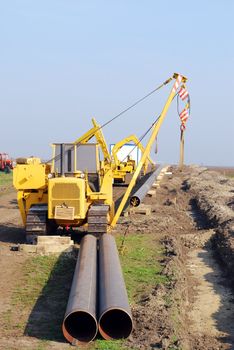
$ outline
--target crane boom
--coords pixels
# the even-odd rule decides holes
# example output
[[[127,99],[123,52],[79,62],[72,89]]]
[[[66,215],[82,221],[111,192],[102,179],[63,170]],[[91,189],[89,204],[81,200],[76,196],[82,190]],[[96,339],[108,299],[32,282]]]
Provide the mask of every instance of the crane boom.
[[[142,167],[150,153],[150,151],[157,136],[160,128],[166,116],[168,110],[172,101],[176,94],[178,88],[181,82],[184,83],[187,81],[187,78],[177,73],[174,73],[173,78],[176,80],[174,84],[160,116],[157,122],[157,123],[154,124],[151,135],[141,159],[132,178],[119,206],[111,223],[111,227],[114,227],[117,222],[126,203],[136,182],[137,178],[141,171]],[[180,76],[180,81],[177,80]]]
[[[104,159],[106,161],[109,163],[111,163],[111,156],[108,150],[108,148],[104,135],[102,131],[102,129],[97,123],[95,119],[96,118],[92,118],[92,122],[94,126],[94,128],[96,128],[95,136],[97,140],[97,141],[100,145],[103,153]]]
[[[111,158],[110,154],[108,150],[108,147],[103,134],[101,126],[96,122],[95,118],[92,118],[93,127],[74,142],[74,144],[84,144],[86,143],[95,136],[96,139],[102,150],[104,158],[104,160],[108,162],[109,163],[111,163]]]

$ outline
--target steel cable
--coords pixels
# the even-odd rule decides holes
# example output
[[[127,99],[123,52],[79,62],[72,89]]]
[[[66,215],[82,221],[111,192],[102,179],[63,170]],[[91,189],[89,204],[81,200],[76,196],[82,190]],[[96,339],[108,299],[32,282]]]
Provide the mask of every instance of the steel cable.
[[[146,94],[146,95],[139,99],[134,103],[119,113],[103,124],[95,131],[97,131],[104,128],[106,126],[127,112],[146,99],[154,93],[159,90],[164,86],[171,82],[171,81],[173,78],[171,77],[165,81],[157,87],[150,92]],[[58,155],[45,162],[47,164],[57,160],[60,159],[60,155]],[[73,146],[71,148],[67,149],[65,153],[66,153],[70,150],[72,150]],[[75,144],[77,145],[81,144],[83,139],[81,139],[79,143]]]
[[[125,157],[122,161],[124,161],[128,158],[127,157],[131,155],[131,154],[141,142],[147,135],[154,126],[158,121],[160,117],[160,114],[158,117],[153,123],[147,130],[139,139],[139,141],[135,144],[135,148],[134,146],[133,149],[130,150],[130,151]]]

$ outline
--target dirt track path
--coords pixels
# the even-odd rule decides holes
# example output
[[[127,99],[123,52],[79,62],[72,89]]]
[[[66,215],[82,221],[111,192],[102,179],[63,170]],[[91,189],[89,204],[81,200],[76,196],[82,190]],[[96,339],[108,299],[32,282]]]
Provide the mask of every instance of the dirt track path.
[[[12,192],[8,194],[0,196],[0,224],[5,223],[3,224],[10,223],[18,223],[18,222],[20,218],[19,210],[18,210],[16,198],[16,192]]]
[[[234,324],[233,301],[233,296],[231,290],[225,284],[225,278],[223,277],[223,273],[213,256],[211,249],[202,248],[204,249],[195,249],[189,252],[187,266],[197,284],[194,288],[195,298],[191,306],[192,308],[189,314],[189,317],[192,322],[191,331],[194,335],[195,338],[214,337],[218,339],[221,343],[225,343],[223,348],[234,349]]]
[[[18,281],[22,273],[21,268],[27,258],[27,256],[19,252],[10,251],[11,246],[24,241],[21,220],[16,200],[16,192],[12,192],[0,197],[0,267],[0,324],[1,334],[0,349],[13,349],[13,345],[15,341],[13,336],[10,344],[7,335],[11,327],[10,323],[7,327],[8,314],[12,309],[12,293],[15,289],[18,283]]]
[[[23,233],[23,227],[22,229],[20,214],[17,205],[15,191],[0,197],[0,268],[0,312],[6,310],[7,308],[8,301],[11,295],[11,291],[14,286],[19,274],[21,264],[22,264],[26,257],[22,253],[16,252],[10,250],[11,246],[24,240]]]
[[[1,246],[4,244],[9,246],[13,243],[22,243],[24,240],[23,229],[22,222],[19,210],[17,205],[16,192],[14,191],[8,194],[0,196],[0,240]]]

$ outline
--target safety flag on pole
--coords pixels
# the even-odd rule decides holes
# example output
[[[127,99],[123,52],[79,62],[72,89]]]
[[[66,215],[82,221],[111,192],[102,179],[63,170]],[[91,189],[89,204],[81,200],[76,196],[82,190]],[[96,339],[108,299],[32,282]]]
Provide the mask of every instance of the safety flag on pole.
[[[189,115],[188,109],[186,108],[184,108],[180,114],[179,114],[181,122],[181,131],[184,131],[186,128],[186,123],[188,119]]]
[[[189,116],[188,110],[186,108],[184,109],[183,110],[180,114],[180,118],[182,123],[185,123],[187,120]]]
[[[179,95],[182,100],[185,100],[188,96],[189,95],[188,91],[185,86],[182,86],[179,92]]]

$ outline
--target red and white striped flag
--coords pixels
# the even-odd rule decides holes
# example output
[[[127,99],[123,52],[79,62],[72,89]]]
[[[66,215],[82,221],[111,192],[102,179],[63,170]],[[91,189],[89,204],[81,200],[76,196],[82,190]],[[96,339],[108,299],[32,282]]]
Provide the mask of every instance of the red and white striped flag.
[[[178,74],[180,75],[178,75],[173,87],[173,92],[175,93],[179,86],[182,80],[182,75]]]
[[[187,120],[189,116],[188,110],[186,108],[180,113],[179,117],[180,115],[180,119],[182,123],[185,123]]]
[[[181,121],[181,125],[180,127],[181,131],[184,131],[186,128],[186,123],[188,119],[189,115],[188,109],[186,108],[185,107],[179,115]]]
[[[185,100],[188,96],[189,95],[188,91],[185,87],[181,87],[180,92],[179,90],[179,95],[182,100]]]

